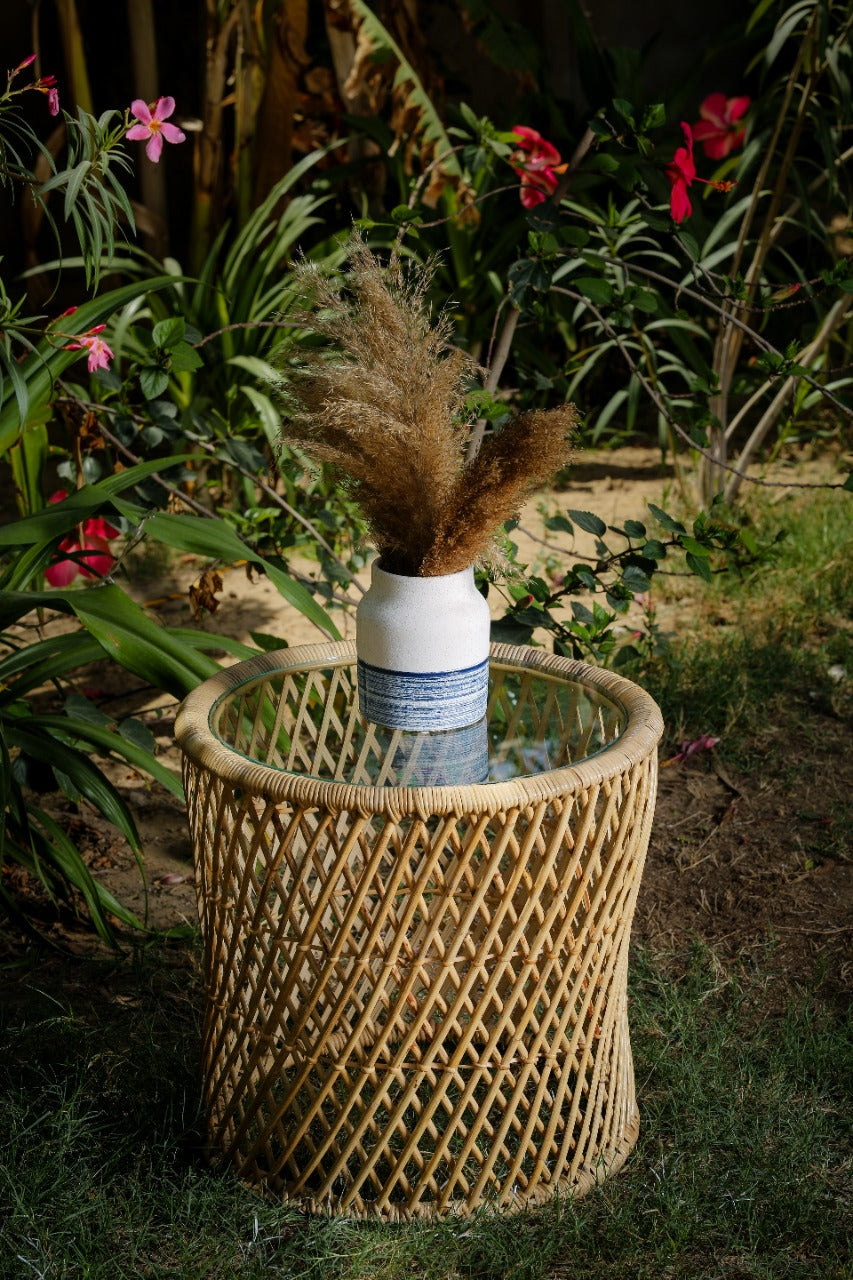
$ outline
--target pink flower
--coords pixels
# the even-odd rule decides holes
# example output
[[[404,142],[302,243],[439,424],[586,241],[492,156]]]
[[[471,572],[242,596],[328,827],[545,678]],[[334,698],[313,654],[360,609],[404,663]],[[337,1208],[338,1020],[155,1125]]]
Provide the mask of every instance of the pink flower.
[[[709,735],[703,735],[695,740],[687,740],[683,742],[679,750],[669,763],[683,763],[696,753],[711,749],[719,743],[720,739]]]
[[[185,133],[174,125],[165,122],[175,109],[175,101],[171,96],[157,98],[152,110],[142,99],[133,100],[130,111],[140,123],[133,125],[127,132],[127,139],[143,141],[147,139],[146,152],[149,159],[155,163],[159,162],[164,141],[175,144],[185,141]]]
[[[57,116],[59,113],[59,97],[57,88],[53,87],[50,87],[48,93],[48,101],[49,111],[52,116]]]
[[[67,587],[78,575],[85,578],[104,577],[111,571],[115,559],[109,547],[109,540],[118,536],[119,531],[101,517],[87,519],[74,534],[69,535],[59,543],[59,552],[65,552],[64,556],[59,557],[44,571],[47,582],[53,587]],[[63,501],[68,495],[66,490],[60,490],[51,495],[49,502],[53,504]]]
[[[561,164],[561,156],[558,150],[534,129],[517,125],[511,132],[519,139],[518,148],[511,156],[510,163],[522,181],[520,192],[521,201],[525,208],[532,208],[541,203],[554,192],[558,184],[558,176],[568,167]]]
[[[717,160],[723,159],[733,150],[742,146],[746,129],[737,125],[750,106],[751,99],[747,96],[728,98],[718,91],[707,96],[699,107],[702,119],[693,126],[694,139],[702,144],[706,157]]]
[[[100,325],[80,336],[79,340],[65,344],[67,350],[88,350],[88,366],[89,372],[94,372],[99,368],[107,369],[114,356],[113,352],[102,338],[98,336],[104,329],[106,325]]]
[[[672,219],[679,224],[692,213],[692,207],[687,190],[697,176],[693,154],[693,136],[691,128],[686,122],[681,122],[686,146],[678,148],[671,163],[665,168],[666,175],[671,185],[671,194],[670,199]]]
[[[34,63],[37,57],[37,53],[33,53],[28,56],[12,70],[7,72],[7,80],[10,81],[18,75],[22,71]]]

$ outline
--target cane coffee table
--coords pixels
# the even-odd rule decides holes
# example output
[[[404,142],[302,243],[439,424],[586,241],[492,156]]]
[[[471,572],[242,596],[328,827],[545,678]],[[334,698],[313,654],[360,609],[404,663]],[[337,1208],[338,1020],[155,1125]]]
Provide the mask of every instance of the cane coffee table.
[[[621,1166],[636,1141],[638,1125],[626,999],[629,933],[653,815],[661,718],[652,698],[622,677],[530,648],[492,645],[488,713],[473,756],[486,744],[478,781],[426,785],[409,735],[369,725],[358,713],[354,645],[337,642],[264,654],[210,678],[185,700],[177,720],[195,854],[206,989],[203,1068],[210,1147],[245,1179],[313,1211],[390,1219],[473,1210],[487,1202],[506,1209],[542,1202],[558,1190],[580,1194]]]

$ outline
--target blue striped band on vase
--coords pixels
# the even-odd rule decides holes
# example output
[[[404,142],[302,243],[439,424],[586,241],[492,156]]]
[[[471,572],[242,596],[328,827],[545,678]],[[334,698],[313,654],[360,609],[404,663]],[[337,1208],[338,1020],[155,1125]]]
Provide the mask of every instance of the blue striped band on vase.
[[[393,671],[378,667],[359,659],[357,663],[359,706],[362,716],[375,723],[386,727],[417,731],[441,731],[473,725],[485,716],[488,698],[488,659],[471,667],[456,671],[428,672]]]

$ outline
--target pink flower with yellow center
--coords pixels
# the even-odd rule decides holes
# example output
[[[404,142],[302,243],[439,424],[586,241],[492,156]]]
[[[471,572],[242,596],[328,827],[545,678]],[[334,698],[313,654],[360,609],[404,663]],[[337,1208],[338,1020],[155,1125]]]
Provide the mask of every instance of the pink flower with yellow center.
[[[185,135],[181,129],[167,121],[175,109],[175,100],[170,96],[158,98],[152,108],[141,99],[133,100],[130,109],[131,113],[139,122],[129,129],[126,136],[131,140],[146,141],[146,154],[153,163],[159,162],[164,141],[175,144],[185,141]]]

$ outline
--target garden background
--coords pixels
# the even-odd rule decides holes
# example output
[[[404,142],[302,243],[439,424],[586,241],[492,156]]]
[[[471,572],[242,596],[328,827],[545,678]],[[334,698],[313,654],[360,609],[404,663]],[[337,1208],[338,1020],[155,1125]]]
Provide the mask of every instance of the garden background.
[[[6,5],[0,23],[9,79],[0,106],[0,334],[0,624],[0,727],[3,744],[2,941],[3,1120],[0,1124],[0,1276],[812,1277],[849,1275],[850,535],[851,298],[849,7],[826,0],[719,6],[431,3],[386,4],[218,0],[179,6],[130,0],[105,19],[101,4]],[[191,861],[172,729],[178,699],[224,661],[351,630],[369,558],[359,514],[334,475],[278,441],[289,375],[312,340],[294,267],[299,252],[331,272],[343,268],[353,221],[377,252],[436,263],[429,298],[484,369],[469,393],[472,450],[516,410],[576,401],[582,416],[576,461],[504,531],[515,577],[481,580],[499,637],[618,667],[659,699],[667,723],[658,811],[638,909],[630,993],[642,1136],[624,1174],[587,1198],[521,1215],[396,1227],[310,1219],[255,1196],[204,1162],[197,1066],[201,1002]]]

